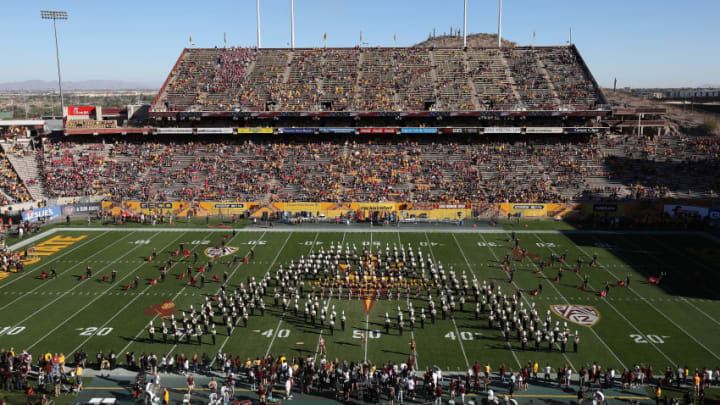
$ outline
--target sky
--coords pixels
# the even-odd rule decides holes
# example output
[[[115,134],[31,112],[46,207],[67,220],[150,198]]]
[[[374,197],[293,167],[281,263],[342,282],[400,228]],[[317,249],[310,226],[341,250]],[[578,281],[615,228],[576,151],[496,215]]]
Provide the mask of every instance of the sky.
[[[0,82],[31,80],[57,80],[52,21],[40,19],[40,10],[67,10],[70,20],[57,22],[63,81],[102,80],[120,80],[161,85],[192,35],[196,47],[221,47],[226,32],[229,46],[253,46],[257,45],[255,0],[172,0],[129,0],[114,2],[92,0],[54,1],[36,1],[4,0],[0,6],[2,21],[0,25]],[[688,87],[720,84],[720,0],[612,0],[596,1],[574,0],[504,0],[503,5],[503,38],[525,45],[532,44],[532,32],[536,31],[536,45],[563,45],[568,41],[571,26],[573,40],[600,85],[610,87],[616,77],[619,87]],[[439,34],[462,26],[463,0],[295,0],[295,29],[296,47],[323,47],[323,34],[327,33],[327,47],[358,46],[360,33],[369,46],[408,46],[426,39],[433,29]],[[290,0],[260,0],[262,47],[288,47],[290,40]],[[498,0],[468,0],[468,33],[497,32]]]

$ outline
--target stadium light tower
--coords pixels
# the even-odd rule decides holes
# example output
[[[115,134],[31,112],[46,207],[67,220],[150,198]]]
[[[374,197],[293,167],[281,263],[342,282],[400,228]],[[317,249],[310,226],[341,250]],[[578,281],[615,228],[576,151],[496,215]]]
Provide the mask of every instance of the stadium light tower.
[[[467,18],[467,0],[464,0],[464,4],[463,23],[463,49],[467,49],[467,32],[466,28]]]
[[[61,101],[61,110],[60,115],[62,116],[64,113],[64,99],[62,90],[61,79],[61,74],[58,43],[57,34],[56,24],[57,20],[68,20],[68,13],[65,11],[55,11],[41,10],[41,18],[51,20],[53,21],[54,33],[55,37],[56,53],[59,89]]]
[[[257,23],[257,47],[261,49],[261,38],[260,17],[260,0],[256,0]]]
[[[501,35],[502,23],[501,25],[502,17],[502,0],[499,0],[499,5],[498,24],[498,48],[501,48]]]
[[[291,48],[294,49],[295,47],[295,42],[294,23],[294,0],[291,0]]]

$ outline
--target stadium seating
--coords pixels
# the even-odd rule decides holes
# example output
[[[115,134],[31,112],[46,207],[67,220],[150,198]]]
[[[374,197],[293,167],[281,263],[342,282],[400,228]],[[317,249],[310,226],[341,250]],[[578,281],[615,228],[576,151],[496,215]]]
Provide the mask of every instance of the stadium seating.
[[[173,111],[271,111],[294,112],[345,111],[412,111],[435,110],[439,111],[568,110],[584,110],[595,109],[602,104],[602,97],[574,47],[519,47],[501,50],[495,49],[403,48],[268,49],[242,48],[214,49],[186,49],[152,108],[152,112]]]

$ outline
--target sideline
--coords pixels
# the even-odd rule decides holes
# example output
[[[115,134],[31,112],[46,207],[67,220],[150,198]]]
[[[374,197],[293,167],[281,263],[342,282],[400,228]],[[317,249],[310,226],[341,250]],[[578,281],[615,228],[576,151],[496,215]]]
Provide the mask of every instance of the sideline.
[[[381,228],[375,227],[353,226],[329,224],[323,226],[309,225],[290,226],[280,225],[272,227],[263,226],[238,228],[234,229],[235,233],[246,232],[292,232],[296,233],[303,232],[313,233],[318,232],[324,232],[337,233],[341,232],[354,233],[395,233],[399,232],[410,233],[459,233],[482,234],[504,234],[514,231],[501,228],[474,228],[449,226],[440,228],[436,226],[396,227],[389,226]],[[147,226],[149,227],[118,228],[110,227],[73,227],[53,228],[10,246],[9,249],[16,250],[21,247],[55,233],[64,231],[73,232],[99,232],[103,231],[116,232],[233,232],[232,228],[168,228]],[[514,230],[516,234],[532,234],[623,235],[668,235],[699,236],[720,244],[720,239],[706,232],[696,231],[660,231],[656,230],[638,231],[631,230],[621,231],[595,230],[540,230],[525,229],[521,230]]]

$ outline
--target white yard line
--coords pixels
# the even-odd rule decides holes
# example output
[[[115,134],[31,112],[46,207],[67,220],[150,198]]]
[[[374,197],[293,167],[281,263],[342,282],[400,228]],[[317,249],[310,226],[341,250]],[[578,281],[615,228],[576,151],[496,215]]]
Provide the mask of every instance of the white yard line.
[[[462,248],[454,234],[452,234],[455,242],[463,257],[466,265],[475,278],[477,278],[473,269]],[[518,369],[522,368],[522,364],[520,363],[519,359],[516,354],[509,341],[507,343],[508,348],[513,356],[518,366]]]
[[[265,354],[265,358],[269,354],[273,344],[276,339],[280,329],[281,324],[284,319],[285,312],[284,310],[279,320]],[[273,261],[268,268],[268,271],[270,271],[279,257],[281,252],[283,251],[286,244],[290,237],[288,237],[276,256]],[[313,251],[316,242],[319,235],[319,231],[315,236],[309,254]]]
[[[85,309],[91,305],[96,301],[102,297],[103,297],[105,292],[109,291],[117,285],[121,284],[121,281],[132,275],[147,263],[143,262],[123,277],[107,288],[103,294],[99,295],[84,306],[65,319],[49,332],[44,336],[40,339],[36,341],[29,347],[26,349],[28,350],[33,347],[38,343],[42,341],[52,334],[55,331],[79,314]],[[128,254],[141,245],[139,245],[134,248],[129,250],[125,255],[121,256],[122,257]],[[170,246],[174,241],[163,248],[163,250]],[[155,236],[154,234],[151,238]]]
[[[651,303],[651,301],[642,296],[629,286],[628,285],[628,289],[634,293],[640,299],[645,302],[659,314],[673,324],[676,328],[680,330],[689,337],[696,343],[703,348],[714,357],[720,361],[720,357],[701,342],[697,339],[684,328],[678,324],[671,318],[667,316],[664,312]],[[604,266],[600,264],[599,266],[609,273],[614,279],[619,280],[613,273],[607,270]],[[578,249],[585,254],[584,250],[578,245]],[[652,255],[649,256],[653,257]]]
[[[369,314],[366,314],[366,326],[365,330],[367,334],[365,337],[364,359],[364,361],[367,361],[367,359],[368,345],[370,332],[369,327]]]
[[[623,368],[627,368],[625,364],[619,358],[616,354],[597,333],[592,327],[586,329],[589,329],[607,349],[608,349]],[[609,306],[629,324],[636,331],[641,334],[642,334],[633,323],[628,320],[609,300],[603,301]],[[673,364],[676,364],[663,352],[652,342],[650,342],[656,349],[662,355],[669,361]],[[535,234],[535,236],[539,241],[547,246],[543,240],[541,239],[539,235]],[[578,273],[574,273],[578,279],[583,280]],[[558,262],[558,266],[562,267],[565,263]],[[553,254],[555,253],[553,249],[549,247],[547,247]],[[559,292],[557,288],[554,289]],[[564,301],[569,304],[567,300]],[[553,287],[555,287],[553,283]]]
[[[123,353],[138,339],[141,334],[147,330],[144,326],[128,343],[119,353]],[[189,284],[189,279],[188,283],[183,286],[173,297],[170,301],[175,301],[183,292],[187,288]],[[155,314],[148,324],[148,325],[156,320],[159,314]],[[172,348],[171,351],[174,350],[177,345],[176,343]],[[181,340],[186,334],[183,333],[180,337]],[[192,250],[196,249],[200,245],[196,245]],[[173,266],[181,261],[180,260],[173,265]]]
[[[240,261],[234,268],[228,277],[228,283],[232,279],[235,274],[242,264]],[[219,348],[219,352],[221,352],[228,340],[230,336],[229,334]],[[166,357],[172,353],[176,349],[177,345],[176,343],[166,355]],[[267,232],[263,232],[257,240],[259,241],[263,239]],[[214,364],[215,360],[214,356],[210,364],[210,368]],[[220,294],[221,289],[219,288],[214,295]],[[248,257],[250,250],[248,252],[244,257]],[[144,332],[141,330],[138,335]],[[254,248],[254,245],[249,248],[252,249]],[[157,314],[153,320],[158,316]],[[180,337],[184,336],[184,334]]]
[[[314,361],[317,361],[317,357],[319,352],[320,340],[322,337],[322,333],[323,335],[324,328],[321,328],[319,334],[318,341],[315,352]],[[330,295],[328,299],[327,304],[325,307],[326,309],[328,308],[333,297]],[[343,232],[343,237],[341,241],[341,246],[343,246],[345,240],[346,234],[347,233]],[[327,356],[327,351],[326,354]]]
[[[417,341],[416,344],[416,349],[414,353],[411,352],[411,354],[414,354],[415,360],[415,369],[416,371],[421,369],[421,367],[419,361],[419,356],[417,350]],[[402,242],[400,234],[400,232],[397,232],[398,241],[400,245],[399,247],[401,252],[402,252]],[[414,342],[415,340],[414,333],[413,329],[410,330],[411,338]],[[409,309],[410,304],[410,300],[409,295],[405,298],[407,298],[407,303]],[[403,265],[405,264],[404,262]]]
[[[102,326],[98,327],[98,331],[99,330],[105,327],[114,319],[119,315],[131,304],[137,299],[144,294],[144,292],[153,287],[152,285],[148,285],[143,291],[131,300],[103,324]],[[85,339],[82,343],[75,348],[67,355],[70,356],[76,351],[88,342],[92,337],[97,336],[94,334]],[[168,273],[174,267],[182,261],[178,260],[167,269]],[[180,291],[172,300],[173,302],[187,286],[186,284]],[[197,244],[190,250],[193,251],[195,250],[202,245]],[[128,344],[123,350],[118,353],[122,353],[126,351],[130,344]],[[151,321],[151,322],[155,320],[158,315],[156,314]],[[132,340],[136,340],[139,334]],[[185,234],[181,235],[181,239],[182,238]],[[210,235],[208,233],[208,238]]]
[[[480,235],[483,241],[488,248],[495,259],[499,264],[500,260],[492,248],[487,242],[484,236]],[[573,370],[577,371],[580,370],[576,368],[572,362],[567,356],[566,353],[561,353],[567,362]],[[530,302],[529,302],[524,293],[521,295],[523,299],[528,306],[531,306]],[[514,285],[516,289],[520,289],[518,285],[513,281],[512,285]],[[556,292],[567,302],[564,296],[563,297],[555,287]],[[556,348],[561,346],[556,342]],[[553,287],[555,286],[551,283],[550,283]]]
[[[681,297],[684,302],[691,306],[697,311],[702,314],[716,324],[720,325],[719,321],[704,311],[700,308],[691,303],[686,297]],[[714,270],[703,263],[693,258],[692,256],[688,255],[683,258],[687,258],[694,262],[699,266],[703,268],[708,272],[713,272]],[[649,237],[660,245],[666,247],[667,251],[674,252],[672,248],[661,242],[660,240],[651,237]],[[650,255],[652,259],[658,263],[663,264],[656,256]],[[638,246],[637,244],[634,245]]]
[[[92,278],[88,278],[83,280],[76,283],[75,286],[66,291],[31,314],[21,321],[20,320],[21,324],[26,322],[26,321],[42,311],[57,301],[71,293],[75,289],[85,284],[87,281],[96,280]],[[136,249],[140,247],[140,245],[136,245],[135,247],[127,251],[127,252],[99,270],[96,270],[96,274],[112,266],[118,262],[123,258],[132,252]],[[106,292],[109,291],[111,287],[104,291]],[[96,299],[101,297],[103,295],[99,295]],[[157,234],[151,237],[151,238],[157,236]]]
[[[101,253],[105,250],[115,245],[123,240],[128,236],[130,236],[133,234],[129,234],[122,237],[111,244],[84,259],[80,260],[73,265],[63,271],[58,273],[58,277],[69,272],[72,269],[86,262],[91,258]],[[47,280],[46,282],[38,284],[35,288],[19,296],[12,301],[0,307],[0,311],[6,308],[17,301],[24,298],[39,289],[48,287]]]
[[[83,247],[91,242],[96,240],[108,233],[107,231],[80,243],[70,249],[51,259],[45,262],[41,261],[39,265],[25,272],[21,275],[14,277],[9,281],[0,285],[0,289],[4,288],[18,281],[44,267],[62,258],[76,250]],[[54,230],[38,235],[39,239],[43,237],[48,236],[55,233]],[[15,251],[17,244],[9,248],[14,251]]]
[[[466,369],[470,369],[470,364],[462,342],[462,339],[453,314],[452,313],[451,318],[462,353],[466,363]],[[434,255],[432,248],[431,243],[427,234],[427,232],[424,233],[427,242],[430,253],[436,266],[439,265]]]

